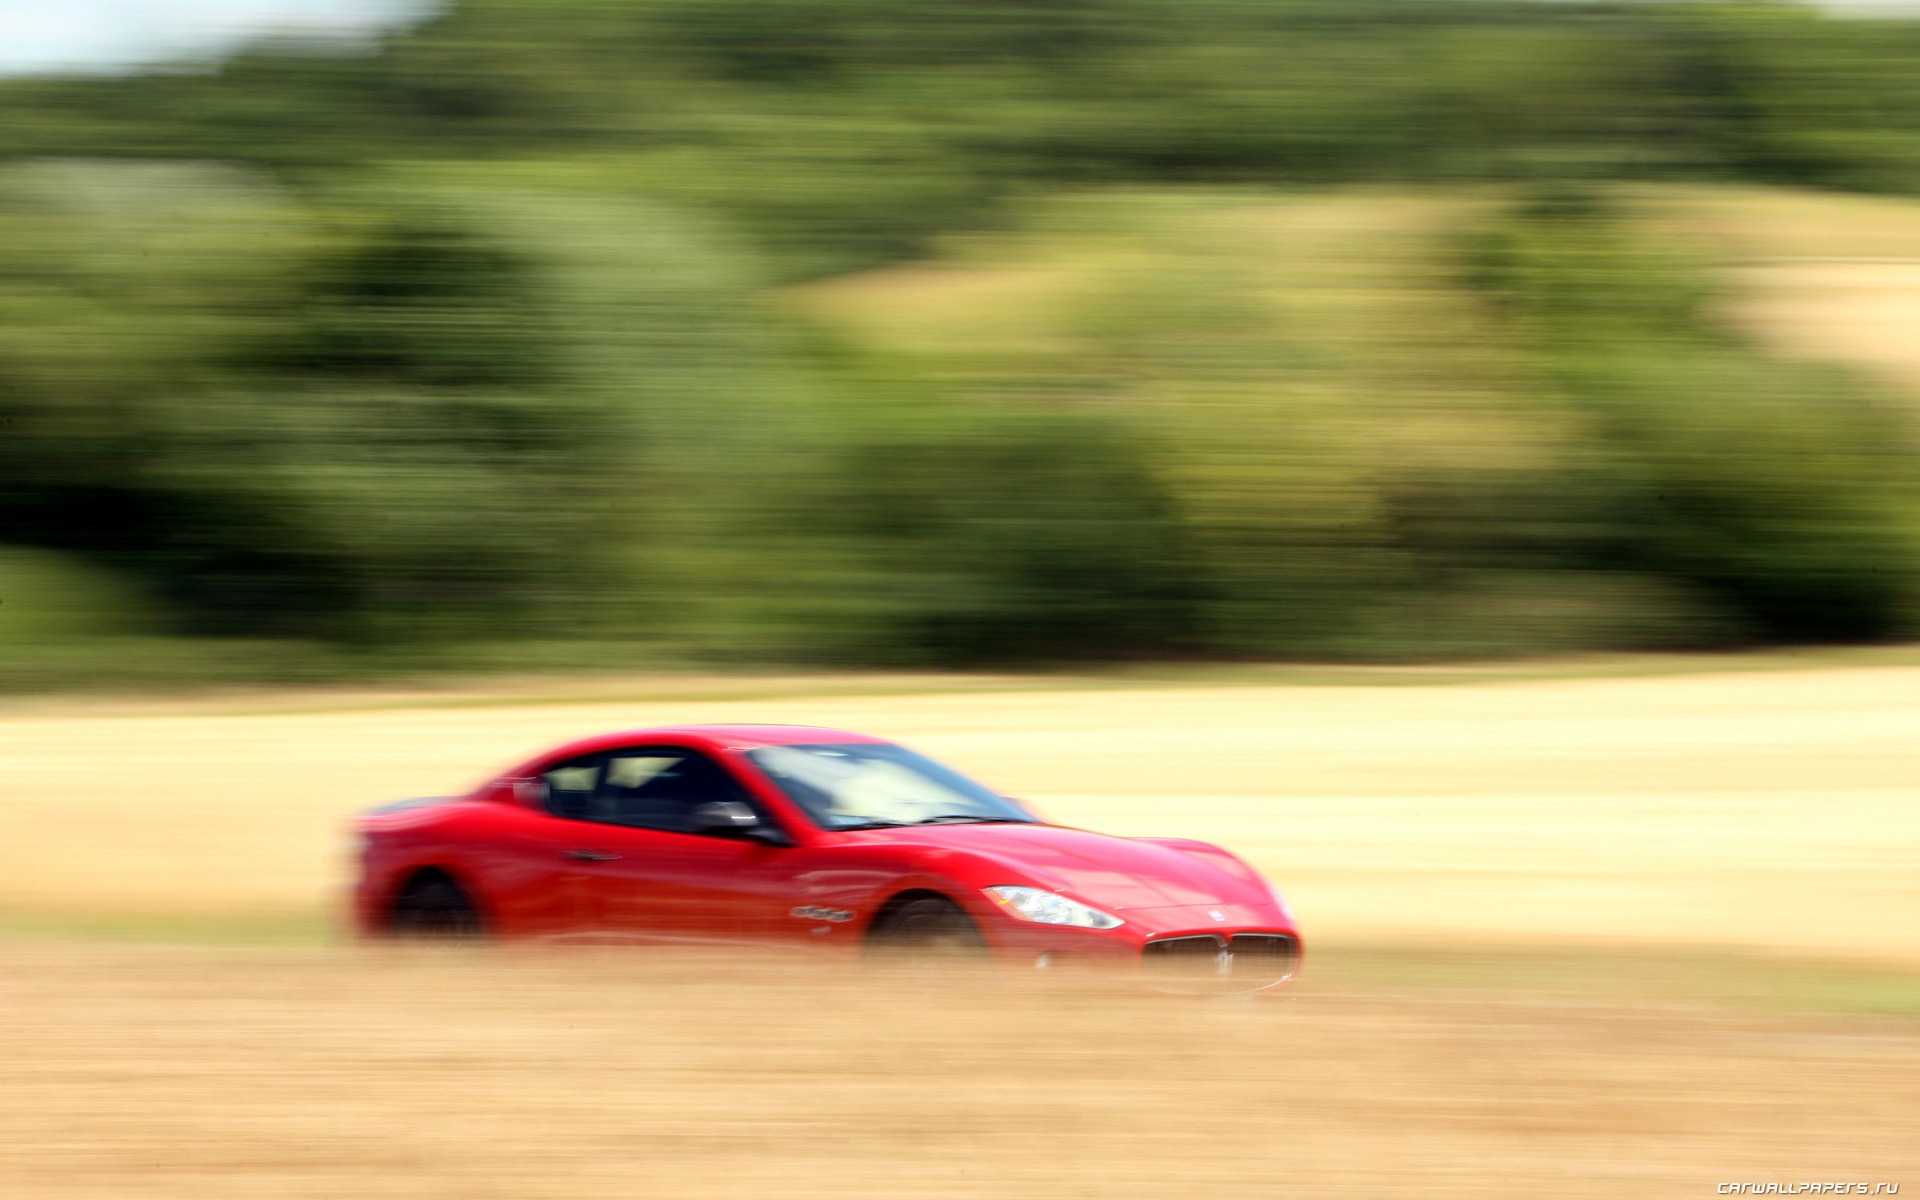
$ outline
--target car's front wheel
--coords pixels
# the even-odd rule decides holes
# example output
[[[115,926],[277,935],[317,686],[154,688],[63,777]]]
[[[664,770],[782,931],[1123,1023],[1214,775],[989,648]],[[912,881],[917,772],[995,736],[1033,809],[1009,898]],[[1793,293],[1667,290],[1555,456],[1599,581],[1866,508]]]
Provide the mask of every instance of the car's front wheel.
[[[388,932],[398,938],[440,941],[466,941],[482,937],[484,930],[479,911],[469,895],[451,878],[439,873],[423,873],[408,882],[396,898],[389,917]]]
[[[944,898],[925,896],[908,902],[883,915],[870,935],[869,950],[879,956],[888,958],[963,963],[981,961],[987,956],[987,946],[977,926],[958,905]]]

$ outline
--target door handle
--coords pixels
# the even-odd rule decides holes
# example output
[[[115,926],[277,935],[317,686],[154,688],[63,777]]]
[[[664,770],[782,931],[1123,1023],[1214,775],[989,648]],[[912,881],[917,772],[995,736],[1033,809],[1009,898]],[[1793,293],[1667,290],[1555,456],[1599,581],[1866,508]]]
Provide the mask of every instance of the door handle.
[[[575,849],[562,852],[562,857],[566,859],[593,862],[612,861],[620,859],[622,855],[591,850]]]

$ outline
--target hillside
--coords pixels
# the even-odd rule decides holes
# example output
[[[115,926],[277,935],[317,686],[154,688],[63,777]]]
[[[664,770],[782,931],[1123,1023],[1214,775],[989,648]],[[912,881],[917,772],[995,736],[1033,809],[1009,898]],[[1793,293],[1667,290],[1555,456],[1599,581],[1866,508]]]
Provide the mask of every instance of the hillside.
[[[1653,228],[1691,240],[1722,275],[1734,321],[1780,355],[1849,364],[1920,396],[1920,201],[1786,188],[1639,187],[1630,207]],[[1451,347],[1461,355],[1459,314],[1436,260],[1436,238],[1490,204],[1486,192],[1429,191],[1354,190],[1289,197],[1154,198],[1184,226],[1179,237],[1230,237],[1238,255],[1233,269],[1256,273],[1284,306],[1290,327],[1361,371]],[[1143,257],[1138,243],[1117,228],[1104,237],[1086,234],[956,240],[945,257],[828,279],[790,292],[797,308],[881,347],[930,356],[1017,355],[1059,346],[1071,305]]]
[[[1776,189],[1728,189],[1687,194],[1701,226],[1726,238],[1736,255],[1728,269],[1741,293],[1735,310],[1743,324],[1786,354],[1844,362],[1871,372],[1893,385],[1920,395],[1920,202],[1905,199],[1855,196]]]
[[[1774,3],[1624,5],[1496,0],[1082,0],[1005,4],[953,0],[468,0],[356,50],[280,41],[191,69],[0,83],[0,586],[29,602],[0,618],[0,687],[185,677],[309,678],[624,661],[994,668],[1108,660],[1411,660],[1539,653],[1902,641],[1920,635],[1920,438],[1886,383],[1909,384],[1907,202],[1920,188],[1920,21],[1866,20]],[[59,596],[122,598],[68,615]]]

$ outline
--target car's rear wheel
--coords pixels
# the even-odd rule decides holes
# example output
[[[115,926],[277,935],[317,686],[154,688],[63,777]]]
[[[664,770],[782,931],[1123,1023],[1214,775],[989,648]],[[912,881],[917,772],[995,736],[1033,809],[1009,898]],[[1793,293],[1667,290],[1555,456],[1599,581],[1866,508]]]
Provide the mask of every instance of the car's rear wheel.
[[[387,929],[394,937],[435,941],[466,941],[480,938],[485,932],[477,906],[463,888],[443,874],[430,873],[417,876],[403,888],[393,904]]]
[[[983,961],[987,955],[987,946],[977,926],[957,904],[943,898],[926,896],[908,902],[883,915],[870,936],[869,951],[884,958],[962,964]]]

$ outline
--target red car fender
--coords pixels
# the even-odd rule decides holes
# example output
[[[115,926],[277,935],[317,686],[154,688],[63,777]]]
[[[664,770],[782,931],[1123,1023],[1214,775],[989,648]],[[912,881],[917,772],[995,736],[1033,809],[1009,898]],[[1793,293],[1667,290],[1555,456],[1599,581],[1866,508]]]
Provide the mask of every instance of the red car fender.
[[[864,907],[859,927],[863,937],[871,933],[875,923],[895,898],[914,892],[932,893],[956,904],[974,921],[991,943],[994,939],[992,927],[998,917],[993,907],[978,890],[950,877],[922,872],[894,877],[872,894],[869,903]]]
[[[370,813],[356,821],[358,832],[368,839],[356,907],[361,934],[375,936],[385,932],[387,920],[405,884],[422,871],[435,870],[447,876],[467,895],[489,928],[498,921],[498,905],[485,883],[486,872],[444,836],[444,826],[458,819],[460,810],[476,808],[466,797],[453,797],[434,802]],[[414,829],[431,836],[419,843],[405,835]],[[382,835],[377,841],[370,838],[375,833]]]
[[[497,923],[496,906],[479,881],[483,875],[468,864],[449,861],[451,856],[422,854],[384,864],[377,871],[369,872],[358,900],[360,932],[368,936],[379,936],[387,932],[389,919],[405,885],[421,871],[436,871],[449,877],[470,899],[489,929]]]

